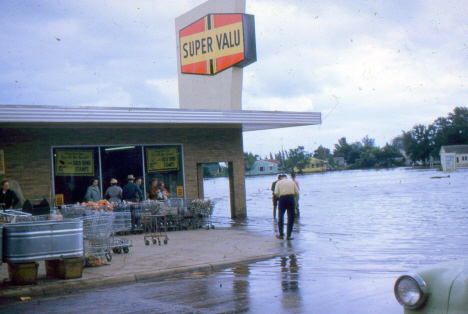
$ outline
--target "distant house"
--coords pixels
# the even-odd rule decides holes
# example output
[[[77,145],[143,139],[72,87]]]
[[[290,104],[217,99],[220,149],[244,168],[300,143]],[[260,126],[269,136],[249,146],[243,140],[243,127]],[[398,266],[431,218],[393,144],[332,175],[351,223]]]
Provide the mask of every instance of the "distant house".
[[[303,174],[304,173],[308,173],[321,172],[328,170],[327,169],[328,162],[326,161],[315,158],[311,158],[311,162],[306,168],[302,169]],[[295,168],[295,172],[299,172],[299,169]]]
[[[346,162],[344,157],[333,157],[334,162],[338,165],[341,166],[346,166]]]
[[[277,174],[278,172],[278,160],[275,160],[266,159],[262,160],[259,160],[255,162],[251,170],[245,173],[245,175],[252,175],[273,174]]]
[[[440,156],[442,167],[444,172],[456,170],[460,166],[468,166],[468,145],[455,145],[451,146],[442,146],[440,152]]]

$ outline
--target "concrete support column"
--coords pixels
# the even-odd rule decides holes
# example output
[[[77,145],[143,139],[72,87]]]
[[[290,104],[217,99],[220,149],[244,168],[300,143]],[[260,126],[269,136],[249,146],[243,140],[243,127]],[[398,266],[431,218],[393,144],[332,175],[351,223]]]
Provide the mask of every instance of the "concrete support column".
[[[246,202],[245,177],[244,170],[244,166],[242,162],[237,161],[237,162],[228,162],[229,185],[230,191],[231,213],[231,218],[243,218],[247,217]]]
[[[199,163],[198,165],[197,163],[197,178],[198,194],[198,198],[200,199],[204,199],[204,195],[203,178],[203,164]]]

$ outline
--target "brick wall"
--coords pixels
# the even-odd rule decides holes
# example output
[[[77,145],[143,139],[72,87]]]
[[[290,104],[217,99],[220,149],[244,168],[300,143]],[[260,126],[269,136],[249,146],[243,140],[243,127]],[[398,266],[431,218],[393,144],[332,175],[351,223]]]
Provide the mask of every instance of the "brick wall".
[[[235,210],[233,215],[237,217],[246,217],[245,185],[242,132],[240,127],[226,128],[193,128],[185,126],[178,128],[160,128],[125,125],[121,127],[88,125],[81,124],[77,127],[71,127],[67,125],[43,125],[31,127],[17,127],[9,125],[0,127],[0,149],[4,149],[5,157],[6,175],[0,175],[0,180],[17,180],[26,198],[46,198],[51,202],[52,186],[52,167],[51,146],[133,144],[182,144],[184,162],[185,184],[186,198],[197,198],[198,194],[197,173],[197,164],[215,162],[233,162],[233,178]]]

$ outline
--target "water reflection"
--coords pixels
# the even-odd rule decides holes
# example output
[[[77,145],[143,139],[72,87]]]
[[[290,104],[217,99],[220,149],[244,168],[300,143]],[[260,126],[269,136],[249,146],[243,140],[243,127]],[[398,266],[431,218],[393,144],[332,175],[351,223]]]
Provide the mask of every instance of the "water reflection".
[[[302,298],[299,287],[299,280],[300,280],[298,263],[297,262],[297,258],[295,254],[292,254],[288,256],[284,256],[280,258],[281,274],[282,301],[281,303],[283,308],[286,309],[300,307],[302,302]]]
[[[250,285],[249,282],[250,268],[248,264],[242,264],[233,268],[232,270],[235,275],[233,282],[233,300],[240,300],[235,304],[236,312],[241,312],[249,309],[250,292],[249,289]]]

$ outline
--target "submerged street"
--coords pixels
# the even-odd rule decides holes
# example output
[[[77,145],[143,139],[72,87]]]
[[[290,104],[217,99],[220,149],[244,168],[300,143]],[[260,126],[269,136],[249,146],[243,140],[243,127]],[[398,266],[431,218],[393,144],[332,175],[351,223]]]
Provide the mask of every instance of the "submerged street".
[[[27,301],[2,300],[1,313],[48,312],[73,313],[89,312],[94,313],[237,313],[260,313],[402,313],[403,309],[393,297],[393,283],[400,274],[420,266],[467,257],[468,216],[465,199],[468,170],[464,168],[450,174],[450,178],[431,178],[442,174],[434,169],[416,169],[403,168],[389,170],[347,171],[298,176],[301,189],[300,207],[301,217],[295,225],[293,241],[277,240],[281,256],[272,259],[235,265],[206,272],[188,273],[147,282],[102,288],[90,291],[74,291],[52,298],[35,297]],[[270,184],[276,176],[264,176],[246,178],[248,214],[248,220],[234,221],[229,218],[229,198],[228,179],[222,178],[205,180],[205,196],[218,200],[214,215],[214,224],[217,229],[234,229],[274,237],[276,223],[272,217]],[[155,258],[164,258],[155,250]]]

